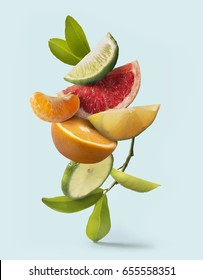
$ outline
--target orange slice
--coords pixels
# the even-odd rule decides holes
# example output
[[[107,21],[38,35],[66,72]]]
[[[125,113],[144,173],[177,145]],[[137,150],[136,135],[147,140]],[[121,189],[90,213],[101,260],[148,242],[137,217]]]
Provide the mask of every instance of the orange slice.
[[[78,97],[72,94],[68,94],[67,96],[59,97],[55,97],[49,96],[39,92],[36,92],[31,96],[30,101],[31,106],[35,114],[41,119],[48,122],[62,122],[72,117],[78,110],[80,106],[80,102]]]
[[[76,162],[83,163],[95,163],[103,160],[111,154],[117,146],[117,142],[110,140],[102,135],[91,125],[89,121],[75,116],[74,117],[62,123],[52,123],[52,137],[55,145],[59,152],[66,157]]]

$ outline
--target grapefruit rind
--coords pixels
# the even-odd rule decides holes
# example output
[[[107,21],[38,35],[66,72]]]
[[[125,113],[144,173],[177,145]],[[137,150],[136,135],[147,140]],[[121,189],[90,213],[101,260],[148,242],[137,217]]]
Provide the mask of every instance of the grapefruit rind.
[[[126,98],[120,103],[115,107],[114,107],[115,109],[126,108],[131,104],[137,95],[138,92],[140,88],[141,82],[141,75],[139,63],[137,60],[136,60],[131,63],[132,69],[133,70],[131,70],[134,75],[134,82],[131,88],[130,94],[128,94]],[[114,69],[116,70],[117,69],[118,71],[118,68]]]
[[[118,57],[119,50],[118,45],[116,41],[110,33],[107,34],[100,43],[77,64],[64,78],[65,80],[75,84],[81,85],[85,85],[95,83],[102,79],[105,76],[113,69],[117,61]]]

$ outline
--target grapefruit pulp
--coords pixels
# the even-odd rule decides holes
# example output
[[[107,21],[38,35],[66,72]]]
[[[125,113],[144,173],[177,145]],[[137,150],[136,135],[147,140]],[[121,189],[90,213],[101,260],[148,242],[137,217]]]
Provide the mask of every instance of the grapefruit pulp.
[[[78,117],[86,118],[90,115],[103,111],[114,108],[126,108],[133,101],[137,94],[140,86],[141,77],[139,65],[137,61],[132,61],[134,62],[116,68],[106,75],[103,79],[96,83],[92,85],[75,85],[71,86],[57,94],[60,96],[66,95],[70,92],[78,96],[80,100],[80,108],[77,113]]]

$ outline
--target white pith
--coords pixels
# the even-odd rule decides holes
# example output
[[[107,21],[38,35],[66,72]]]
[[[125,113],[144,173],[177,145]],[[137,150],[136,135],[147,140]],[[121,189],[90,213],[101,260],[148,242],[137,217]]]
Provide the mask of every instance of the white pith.
[[[114,107],[115,109],[124,108],[128,107],[128,106],[134,99],[135,98],[140,87],[140,79],[137,79],[135,78],[134,81],[133,85],[131,89],[131,93],[120,103],[115,107]],[[132,62],[132,71],[135,77],[140,76],[140,68],[138,62],[139,61],[136,61]],[[136,91],[136,95],[134,94]]]
[[[91,143],[92,146],[97,146],[97,147],[99,146],[104,148],[115,147],[115,143],[103,144],[93,142],[83,139],[82,139],[78,137],[70,131],[65,129],[61,124],[62,123],[56,123],[57,126],[63,131],[67,134],[68,134],[73,138],[77,139],[80,143],[82,140],[83,144],[85,142],[87,143]]]

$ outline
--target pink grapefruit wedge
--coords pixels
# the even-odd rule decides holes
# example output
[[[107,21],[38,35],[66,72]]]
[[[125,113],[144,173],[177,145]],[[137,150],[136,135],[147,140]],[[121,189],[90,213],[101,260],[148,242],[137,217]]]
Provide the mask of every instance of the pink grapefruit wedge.
[[[80,108],[77,113],[78,117],[86,118],[90,115],[100,112],[115,108],[119,109],[128,107],[137,95],[140,85],[141,79],[140,68],[137,60],[117,68],[116,68],[107,74],[103,79],[96,83],[92,85],[75,85],[71,86],[57,94],[60,96],[66,95],[70,92],[78,96],[80,100]]]

